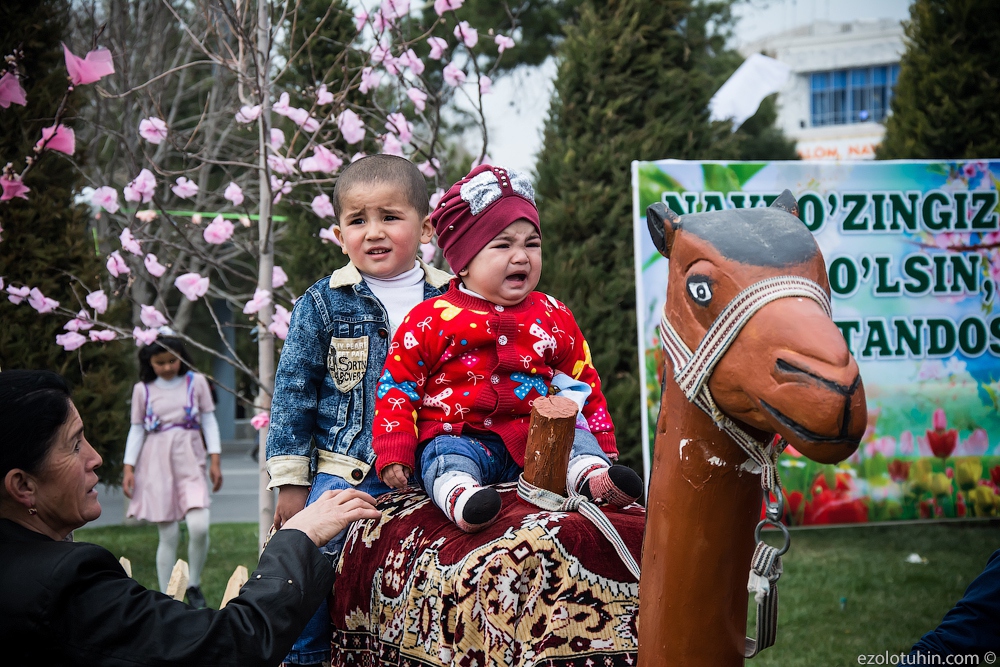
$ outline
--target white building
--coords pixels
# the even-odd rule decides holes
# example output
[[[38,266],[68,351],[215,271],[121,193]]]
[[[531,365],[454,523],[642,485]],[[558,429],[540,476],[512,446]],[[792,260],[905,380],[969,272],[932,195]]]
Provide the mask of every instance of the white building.
[[[740,49],[743,54],[762,53],[788,64],[794,73],[778,97],[779,114],[777,122],[786,135],[797,140],[797,149],[803,160],[841,159],[846,160],[871,159],[884,134],[882,122],[889,111],[892,89],[898,77],[900,57],[904,50],[902,25],[894,18],[841,23],[819,21],[748,43]]]

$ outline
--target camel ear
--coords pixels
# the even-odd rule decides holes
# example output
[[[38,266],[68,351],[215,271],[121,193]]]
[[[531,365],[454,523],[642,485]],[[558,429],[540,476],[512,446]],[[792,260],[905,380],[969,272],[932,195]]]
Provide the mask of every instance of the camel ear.
[[[769,207],[781,209],[797,217],[799,212],[797,201],[789,189],[785,189],[781,194]]]
[[[661,255],[668,258],[673,244],[674,236],[680,228],[680,217],[661,201],[648,206],[646,214],[647,224],[653,243]]]

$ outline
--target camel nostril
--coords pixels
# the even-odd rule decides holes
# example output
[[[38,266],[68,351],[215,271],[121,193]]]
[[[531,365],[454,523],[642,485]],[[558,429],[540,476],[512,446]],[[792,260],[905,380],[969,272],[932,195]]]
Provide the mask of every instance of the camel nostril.
[[[843,396],[849,396],[854,392],[861,381],[860,375],[856,367],[852,368],[853,364],[837,369],[831,368],[823,369],[831,372],[822,373],[809,367],[809,365],[800,361],[794,363],[779,356],[775,362],[775,370],[779,376],[793,376],[797,381],[816,384]],[[843,377],[846,371],[847,377]]]

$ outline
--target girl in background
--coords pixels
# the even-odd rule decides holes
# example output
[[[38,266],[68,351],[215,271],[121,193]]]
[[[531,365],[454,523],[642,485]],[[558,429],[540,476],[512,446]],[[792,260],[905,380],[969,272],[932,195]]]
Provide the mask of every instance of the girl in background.
[[[188,556],[190,575],[187,597],[189,604],[199,608],[207,606],[200,588],[200,579],[207,555],[209,543],[209,496],[205,474],[206,445],[211,459],[210,474],[214,492],[220,489],[223,482],[220,465],[221,441],[209,384],[204,376],[192,370],[190,359],[181,340],[173,337],[162,337],[138,351],[140,382],[134,386],[131,407],[131,426],[127,440],[124,458],[123,491],[131,500],[127,516],[156,523],[159,529],[159,543],[156,557],[157,571],[160,589],[165,592],[175,562],[180,535],[178,522],[182,519],[187,523],[189,534]]]

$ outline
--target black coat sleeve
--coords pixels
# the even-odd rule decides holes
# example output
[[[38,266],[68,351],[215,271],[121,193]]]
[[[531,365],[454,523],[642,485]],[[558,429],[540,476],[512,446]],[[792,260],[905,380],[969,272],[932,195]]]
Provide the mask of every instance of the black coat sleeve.
[[[51,628],[55,641],[62,643],[64,654],[72,657],[67,664],[82,665],[238,666],[278,665],[332,586],[335,573],[331,565],[304,533],[296,530],[280,530],[273,536],[256,569],[237,597],[221,610],[195,609],[155,591],[148,590],[126,576],[112,554],[97,545],[78,549],[64,559],[53,580],[72,582],[59,591],[53,591]]]

